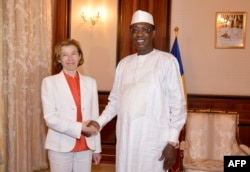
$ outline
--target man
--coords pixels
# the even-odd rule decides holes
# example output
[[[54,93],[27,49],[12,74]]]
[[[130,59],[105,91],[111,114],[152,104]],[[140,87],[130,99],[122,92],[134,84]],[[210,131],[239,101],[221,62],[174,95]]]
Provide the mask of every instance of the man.
[[[147,12],[139,10],[134,13],[130,27],[131,34],[133,42],[137,49],[137,53],[127,56],[121,60],[117,67],[115,79],[112,90],[109,96],[109,102],[105,109],[96,121],[90,123],[100,129],[106,124],[117,114],[116,137],[117,135],[116,156],[116,172],[155,172],[166,171],[175,163],[176,157],[176,149],[178,146],[178,140],[180,132],[186,120],[186,116],[185,101],[179,69],[178,63],[175,57],[168,53],[153,48],[153,40],[155,29],[153,18],[151,14]]]

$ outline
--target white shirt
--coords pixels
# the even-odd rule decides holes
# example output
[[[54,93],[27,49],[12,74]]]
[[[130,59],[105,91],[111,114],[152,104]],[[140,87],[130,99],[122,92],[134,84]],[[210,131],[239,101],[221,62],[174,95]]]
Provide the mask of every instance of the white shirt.
[[[102,127],[116,115],[117,115],[116,133],[117,137],[116,162],[117,166],[115,171],[120,172],[158,172],[163,171],[163,161],[159,161],[162,151],[168,142],[178,142],[180,132],[186,120],[186,113],[185,98],[183,92],[181,78],[178,63],[175,57],[168,53],[154,49],[153,51],[145,55],[141,55],[133,54],[121,60],[116,70],[116,75],[113,87],[109,97],[109,102],[102,114],[97,120],[101,127]]]

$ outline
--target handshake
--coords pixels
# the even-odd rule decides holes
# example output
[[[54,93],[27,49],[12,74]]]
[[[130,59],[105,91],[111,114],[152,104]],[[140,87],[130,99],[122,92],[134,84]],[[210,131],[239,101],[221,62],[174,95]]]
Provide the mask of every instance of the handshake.
[[[89,121],[84,121],[82,124],[82,130],[81,132],[84,136],[89,137],[93,135],[95,135],[99,132],[100,128],[100,126],[96,121],[92,120],[87,120]]]

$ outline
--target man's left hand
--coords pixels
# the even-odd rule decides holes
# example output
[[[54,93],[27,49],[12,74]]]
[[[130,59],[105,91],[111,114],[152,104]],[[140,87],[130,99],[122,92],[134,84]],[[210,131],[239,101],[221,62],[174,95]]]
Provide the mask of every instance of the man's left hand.
[[[163,164],[163,168],[165,171],[171,168],[174,164],[176,160],[176,156],[177,156],[176,150],[174,146],[170,144],[167,144],[164,149],[163,148],[162,154],[159,160],[160,161],[164,160]]]

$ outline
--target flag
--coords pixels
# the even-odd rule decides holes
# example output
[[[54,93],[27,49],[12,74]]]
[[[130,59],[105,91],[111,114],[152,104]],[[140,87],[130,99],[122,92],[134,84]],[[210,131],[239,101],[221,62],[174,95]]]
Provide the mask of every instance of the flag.
[[[176,35],[171,51],[171,55],[172,53],[176,58],[178,62],[181,76],[182,80],[183,91],[186,101],[187,104],[187,98],[186,87],[184,75],[184,71],[182,63],[180,49],[179,50],[178,39]]]
[[[185,75],[184,74],[183,66],[182,63],[181,56],[179,48],[178,41],[177,37],[176,36],[171,50],[171,54],[173,54],[176,58],[179,64],[180,72],[181,76]]]

